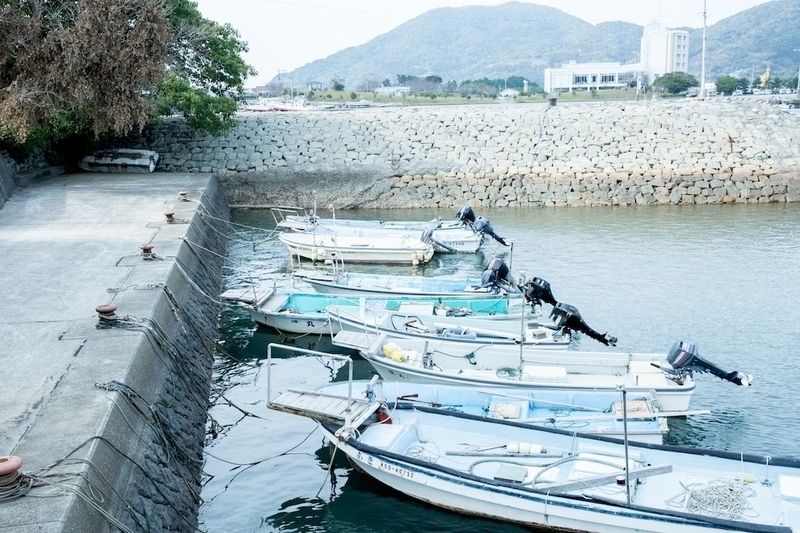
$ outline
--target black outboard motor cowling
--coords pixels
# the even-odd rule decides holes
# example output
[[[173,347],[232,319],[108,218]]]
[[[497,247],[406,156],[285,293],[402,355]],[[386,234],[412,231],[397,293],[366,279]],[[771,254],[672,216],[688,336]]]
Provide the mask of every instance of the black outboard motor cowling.
[[[558,303],[555,299],[548,281],[535,277],[524,285],[524,295],[527,301],[535,305],[540,305],[544,302],[554,306]]]
[[[466,204],[461,206],[456,215],[456,219],[462,222],[466,225],[471,226],[476,220],[476,218],[473,209],[468,205]]]
[[[482,274],[481,286],[485,288],[491,287],[494,292],[498,292],[502,289],[510,293],[515,293],[519,291],[516,285],[516,281],[510,273],[510,270],[504,261],[494,257],[487,265]]]
[[[550,316],[558,327],[566,330],[581,332],[603,344],[609,346],[616,346],[617,338],[609,336],[607,333],[601,334],[588,326],[583,320],[577,309],[572,305],[561,303],[557,303],[551,311]]]
[[[506,246],[510,246],[510,242],[509,242],[504,238],[497,235],[494,231],[488,219],[481,216],[476,219],[472,225],[474,231],[479,233],[483,233],[492,237],[496,240],[502,244]]]
[[[727,372],[700,357],[696,345],[688,342],[678,341],[670,349],[667,356],[667,361],[677,373],[689,372],[696,371],[701,373],[706,372],[710,373],[722,379],[741,386],[750,386],[752,379],[752,375],[747,374],[736,371]]]

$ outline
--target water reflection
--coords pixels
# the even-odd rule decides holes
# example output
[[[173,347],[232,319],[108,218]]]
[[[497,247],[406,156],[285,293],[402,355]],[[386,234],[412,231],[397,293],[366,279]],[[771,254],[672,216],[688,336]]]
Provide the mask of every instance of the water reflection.
[[[320,492],[320,496],[315,498],[291,498],[282,504],[280,510],[266,519],[267,524],[281,532],[310,532],[314,531],[337,532],[391,533],[401,531],[433,531],[458,533],[495,531],[499,533],[512,533],[540,530],[496,522],[449,512],[410,498],[350,468],[340,459],[343,455],[340,451],[336,456],[331,478]],[[326,446],[316,451],[321,466],[327,468],[330,462],[330,448]]]

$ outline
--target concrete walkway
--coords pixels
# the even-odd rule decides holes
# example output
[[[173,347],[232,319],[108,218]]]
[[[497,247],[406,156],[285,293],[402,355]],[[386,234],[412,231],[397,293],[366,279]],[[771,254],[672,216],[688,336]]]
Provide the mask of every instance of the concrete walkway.
[[[173,261],[145,261],[140,246],[150,242],[156,255],[168,258],[176,255],[190,224],[168,224],[164,212],[175,211],[174,218],[185,222],[194,216],[203,189],[214,178],[206,174],[70,174],[17,190],[0,211],[0,456],[17,455],[25,460],[20,472],[30,473],[61,460],[80,447],[76,456],[93,463],[88,466],[76,463],[68,469],[72,474],[90,470],[114,473],[114,466],[93,451],[97,444],[92,437],[117,438],[120,424],[109,424],[115,410],[114,394],[95,384],[129,379],[142,336],[138,331],[98,329],[97,305],[113,302],[119,306],[117,313],[149,317]],[[46,486],[13,501],[0,501],[0,532],[94,531],[114,529],[81,499]],[[186,191],[188,201],[179,200],[179,191]],[[33,497],[36,492],[54,497]]]

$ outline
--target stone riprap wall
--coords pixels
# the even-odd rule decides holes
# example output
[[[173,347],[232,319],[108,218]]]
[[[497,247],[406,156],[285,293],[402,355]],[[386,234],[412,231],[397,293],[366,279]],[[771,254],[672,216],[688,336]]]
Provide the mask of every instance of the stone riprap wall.
[[[64,168],[59,166],[50,166],[42,150],[36,149],[27,155],[26,161],[17,161],[4,151],[0,149],[0,208],[12,194],[17,186],[26,186],[33,181],[53,177],[64,173]]]
[[[127,141],[126,146],[156,150],[162,156],[159,170],[215,173],[232,205],[311,205],[313,200],[343,208],[366,207],[452,207],[467,203],[475,207],[548,206],[644,205],[743,202],[783,202],[800,200],[800,117],[760,99],[709,98],[634,102],[597,102],[561,104],[513,104],[385,108],[240,115],[238,126],[225,137],[193,137],[182,120],[168,119]]]

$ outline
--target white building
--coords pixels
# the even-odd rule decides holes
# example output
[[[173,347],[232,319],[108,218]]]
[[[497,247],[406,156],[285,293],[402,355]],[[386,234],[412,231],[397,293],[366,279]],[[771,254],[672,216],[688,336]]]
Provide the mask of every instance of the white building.
[[[638,78],[642,86],[650,84],[659,77],[670,72],[688,72],[688,54],[689,36],[687,31],[664,28],[655,23],[645,27],[642,36],[638,63],[625,64],[615,63],[579,63],[571,61],[560,68],[546,68],[544,75],[544,91],[549,94],[582,90],[622,88],[629,86],[636,86]]]
[[[687,31],[664,28],[656,23],[648,25],[644,28],[640,51],[644,81],[650,84],[664,74],[674,72],[688,72],[689,35]]]
[[[594,63],[578,63],[573,60],[568,63],[563,64],[561,68],[546,68],[544,74],[544,92],[551,94],[581,90],[623,88],[635,83],[640,65],[636,63],[623,65],[618,62]]]

